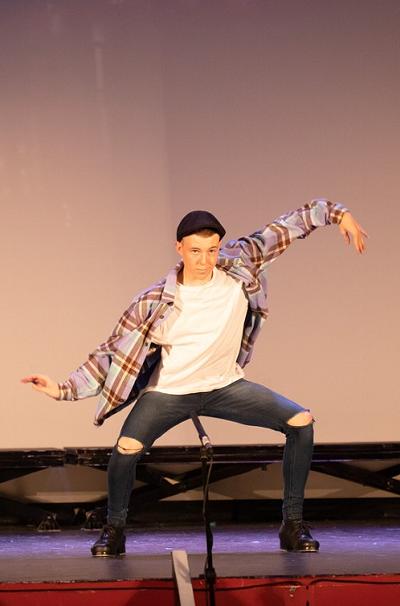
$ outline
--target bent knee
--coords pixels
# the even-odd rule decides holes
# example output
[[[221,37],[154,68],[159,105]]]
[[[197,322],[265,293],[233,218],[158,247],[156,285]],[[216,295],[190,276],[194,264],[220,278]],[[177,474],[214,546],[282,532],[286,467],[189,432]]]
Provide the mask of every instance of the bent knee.
[[[307,411],[302,412],[298,413],[291,418],[287,421],[288,425],[290,425],[296,427],[303,427],[311,424],[315,421],[311,413]]]
[[[117,449],[120,454],[127,455],[133,455],[137,454],[143,450],[143,444],[139,441],[133,438],[125,436],[121,436],[118,441],[117,445]]]

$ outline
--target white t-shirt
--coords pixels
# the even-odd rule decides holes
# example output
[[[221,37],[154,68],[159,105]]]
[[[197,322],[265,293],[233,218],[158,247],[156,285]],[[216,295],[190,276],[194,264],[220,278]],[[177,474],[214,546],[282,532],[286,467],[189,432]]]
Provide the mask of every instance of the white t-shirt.
[[[153,390],[173,394],[180,394],[209,391],[223,387],[244,376],[243,371],[236,362],[240,347],[248,304],[240,282],[234,279],[221,270],[215,268],[211,280],[206,284],[197,286],[177,285],[177,291],[173,310],[167,319],[152,332],[151,337],[153,342],[162,345],[161,360],[151,377],[145,391]]]

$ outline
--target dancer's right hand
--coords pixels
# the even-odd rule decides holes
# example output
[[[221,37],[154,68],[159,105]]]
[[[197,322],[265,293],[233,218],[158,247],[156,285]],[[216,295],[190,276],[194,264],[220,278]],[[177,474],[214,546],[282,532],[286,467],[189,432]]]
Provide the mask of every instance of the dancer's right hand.
[[[45,375],[39,374],[34,374],[23,378],[21,380],[22,383],[32,383],[33,388],[38,391],[44,393],[50,397],[58,400],[60,393],[58,383],[53,380],[49,377]]]

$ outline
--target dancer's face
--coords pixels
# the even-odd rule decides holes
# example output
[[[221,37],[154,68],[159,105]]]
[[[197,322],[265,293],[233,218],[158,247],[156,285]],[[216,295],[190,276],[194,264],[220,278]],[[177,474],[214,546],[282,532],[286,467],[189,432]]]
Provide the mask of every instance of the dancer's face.
[[[213,270],[217,262],[218,254],[220,246],[220,238],[218,234],[206,235],[199,233],[186,236],[180,241],[176,243],[176,249],[178,253],[182,258],[184,266],[183,271],[183,284],[202,284],[208,282],[211,278]]]

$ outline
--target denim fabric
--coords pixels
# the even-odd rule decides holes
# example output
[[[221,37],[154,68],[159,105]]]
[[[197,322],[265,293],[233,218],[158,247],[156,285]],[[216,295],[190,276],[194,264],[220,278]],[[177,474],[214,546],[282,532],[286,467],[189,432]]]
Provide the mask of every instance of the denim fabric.
[[[150,448],[154,441],[171,428],[190,417],[191,412],[195,411],[198,415],[224,419],[252,426],[258,426],[282,432],[287,436],[283,460],[284,489],[283,494],[283,519],[301,519],[305,486],[311,462],[313,443],[313,424],[300,427],[291,426],[287,423],[291,418],[306,409],[263,386],[241,378],[230,385],[213,391],[181,395],[173,395],[152,391],[144,393],[137,401],[124,423],[120,435],[136,439],[144,445],[143,450],[136,454],[120,454],[115,446],[110,461],[108,471],[109,494],[108,511],[108,523],[118,526],[125,525],[130,496],[135,479],[136,463],[146,450]]]

